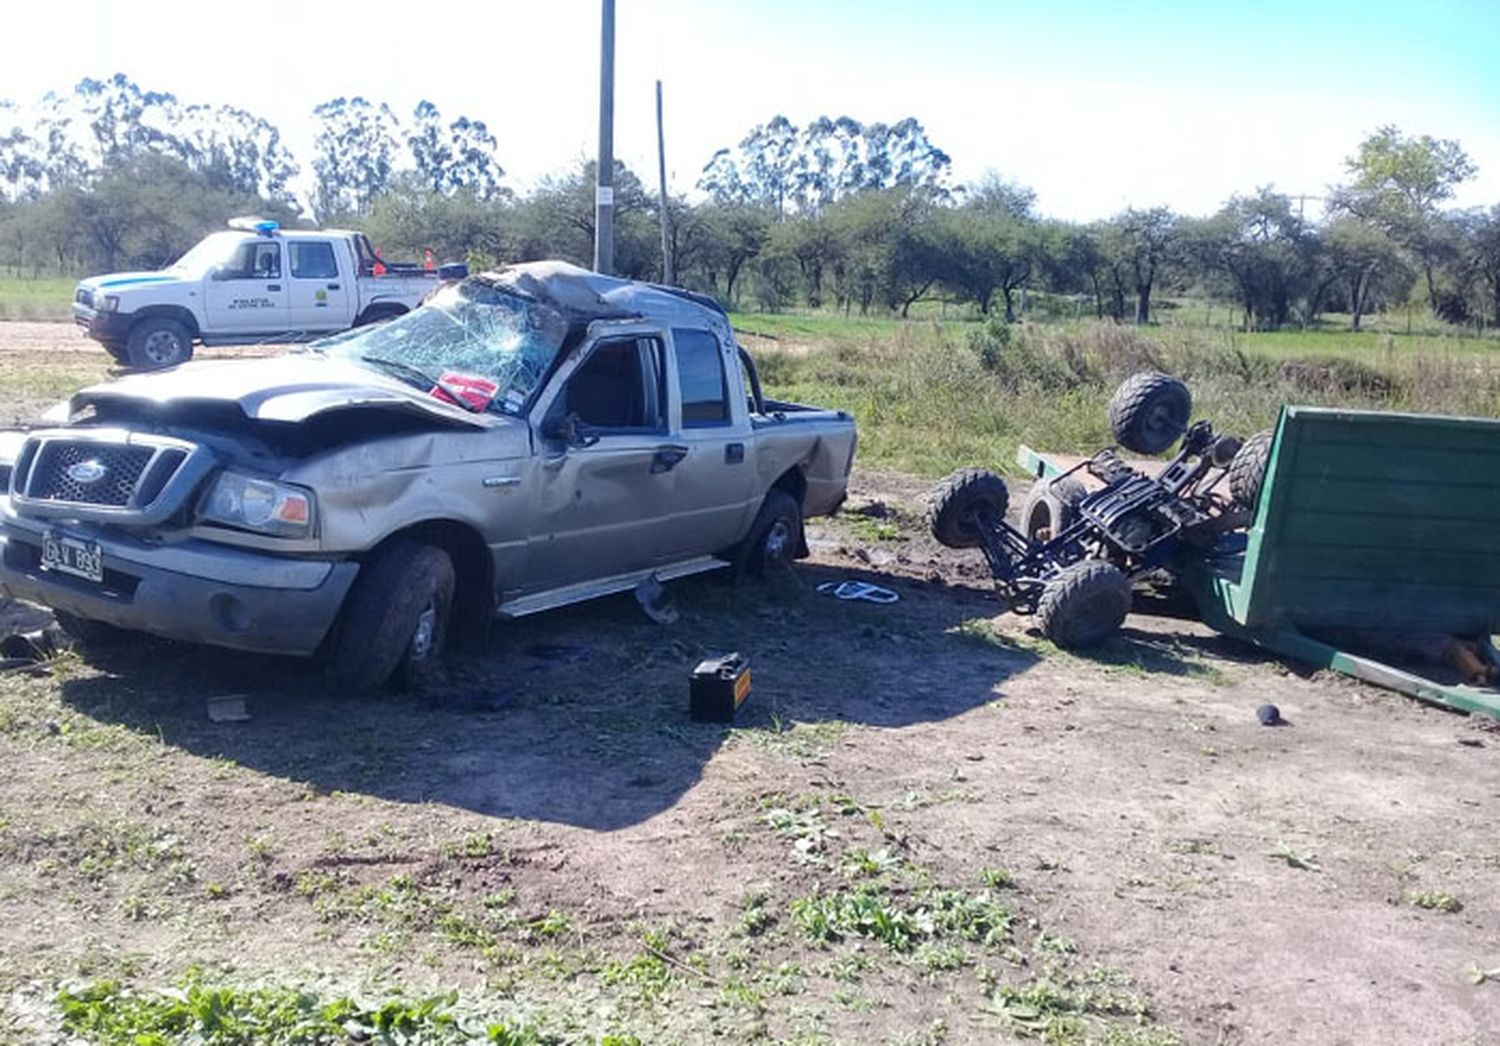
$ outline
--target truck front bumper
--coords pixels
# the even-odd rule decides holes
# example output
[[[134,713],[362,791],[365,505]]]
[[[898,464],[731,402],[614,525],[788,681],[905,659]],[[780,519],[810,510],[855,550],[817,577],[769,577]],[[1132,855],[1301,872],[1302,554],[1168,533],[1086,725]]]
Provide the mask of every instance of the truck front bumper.
[[[109,311],[97,311],[76,301],[73,306],[73,314],[75,322],[87,335],[104,344],[123,344],[127,339],[134,314]]]
[[[42,524],[6,513],[0,516],[0,589],[12,597],[33,601],[90,619],[167,638],[264,653],[302,655],[314,654],[331,627],[360,566],[355,562],[287,558],[194,540],[168,545],[149,544],[78,525],[67,525],[67,533],[100,543],[104,565],[102,583],[41,568]]]

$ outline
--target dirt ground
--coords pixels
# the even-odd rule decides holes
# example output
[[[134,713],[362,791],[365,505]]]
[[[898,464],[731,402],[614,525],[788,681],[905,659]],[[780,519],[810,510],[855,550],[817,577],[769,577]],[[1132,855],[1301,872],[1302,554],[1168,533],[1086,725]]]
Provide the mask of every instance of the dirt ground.
[[[857,470],[845,513],[811,525],[812,560],[761,584],[736,587],[710,575],[669,587],[681,619],[658,626],[626,596],[506,624],[460,665],[459,685],[435,704],[399,697],[363,705],[324,691],[308,664],[149,642],[64,655],[43,676],[0,675],[0,1042],[65,1041],[45,1001],[58,984],[114,978],[151,989],[200,966],[220,980],[334,985],[340,990],[462,991],[516,1014],[564,1041],[700,1041],[1243,1043],[1487,1043],[1500,1041],[1500,731],[1339,677],[1305,674],[1183,621],[1133,616],[1122,636],[1088,659],[1058,652],[996,603],[979,558],[941,550],[924,535],[925,480]],[[31,411],[37,370],[71,370],[76,339],[62,325],[0,324],[0,414]],[[688,721],[686,673],[701,656],[734,649],[748,656],[754,689],[734,728]],[[835,600],[816,586],[846,577],[876,582],[901,595],[893,606]],[[211,723],[207,699],[243,693],[249,722]],[[1290,725],[1262,728],[1255,708],[1275,702]]]

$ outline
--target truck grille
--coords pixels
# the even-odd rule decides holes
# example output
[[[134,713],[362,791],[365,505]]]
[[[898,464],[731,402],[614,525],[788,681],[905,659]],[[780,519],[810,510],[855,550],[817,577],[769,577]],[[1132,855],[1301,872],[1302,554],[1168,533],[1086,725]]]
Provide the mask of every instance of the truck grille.
[[[141,476],[154,454],[154,448],[50,442],[44,447],[30,475],[26,493],[31,497],[42,500],[122,507],[128,504]],[[81,471],[84,477],[97,471],[97,479],[80,478],[72,473]]]
[[[117,430],[100,430],[75,436],[61,432],[40,434],[27,440],[16,460],[10,484],[15,506],[22,514],[56,516],[65,514],[79,518],[161,520],[178,506],[211,466],[212,456],[195,452],[194,445],[166,437],[144,436]]]

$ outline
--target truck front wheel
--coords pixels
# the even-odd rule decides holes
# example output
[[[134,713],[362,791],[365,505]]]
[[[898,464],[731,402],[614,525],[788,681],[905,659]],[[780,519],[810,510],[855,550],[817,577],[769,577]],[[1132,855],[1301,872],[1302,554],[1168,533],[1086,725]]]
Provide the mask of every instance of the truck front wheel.
[[[373,691],[390,682],[398,689],[418,690],[431,681],[441,662],[449,631],[455,584],[454,568],[447,553],[436,547],[401,538],[385,546],[361,571],[348,595],[338,635],[326,668],[331,686],[354,693]]]
[[[192,335],[185,325],[178,321],[164,316],[143,318],[132,327],[126,345],[126,359],[131,366],[142,369],[158,369],[177,365],[191,359],[193,352]]]

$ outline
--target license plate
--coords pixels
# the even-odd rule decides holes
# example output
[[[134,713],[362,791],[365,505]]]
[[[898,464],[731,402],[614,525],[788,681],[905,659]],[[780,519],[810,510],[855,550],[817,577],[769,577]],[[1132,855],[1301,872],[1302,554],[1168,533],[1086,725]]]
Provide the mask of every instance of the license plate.
[[[103,581],[102,550],[99,543],[55,532],[48,532],[43,536],[41,566],[42,570],[53,570],[97,582]]]

